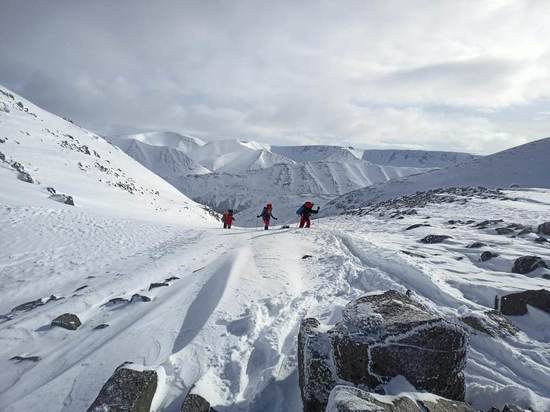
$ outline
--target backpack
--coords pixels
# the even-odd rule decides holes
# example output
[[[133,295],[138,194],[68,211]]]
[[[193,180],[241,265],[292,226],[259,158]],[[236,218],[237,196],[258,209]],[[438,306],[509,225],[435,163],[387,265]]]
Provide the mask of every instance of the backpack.
[[[296,214],[299,215],[301,215],[303,213],[304,209],[304,205],[301,206],[301,207],[296,210]]]

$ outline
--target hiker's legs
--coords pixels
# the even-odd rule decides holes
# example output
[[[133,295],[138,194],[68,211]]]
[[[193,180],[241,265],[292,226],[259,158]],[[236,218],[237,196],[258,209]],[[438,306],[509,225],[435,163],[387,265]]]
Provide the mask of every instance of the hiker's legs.
[[[226,229],[228,225],[225,221],[224,223],[224,227],[223,225],[224,229]]]
[[[310,223],[311,225],[310,219],[308,216],[305,220],[305,228],[310,228]]]
[[[263,218],[264,226],[264,230],[268,230],[269,225],[270,221],[271,220],[267,217],[265,217]]]
[[[302,215],[300,219],[300,223],[299,227],[302,228],[303,228],[305,223],[306,223],[306,218],[303,216]]]

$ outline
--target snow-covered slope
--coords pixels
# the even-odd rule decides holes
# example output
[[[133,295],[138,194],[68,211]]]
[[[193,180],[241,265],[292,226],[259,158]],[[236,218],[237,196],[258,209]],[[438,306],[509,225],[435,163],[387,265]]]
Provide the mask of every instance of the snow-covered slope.
[[[330,146],[324,145],[309,145],[305,146],[271,146],[271,151],[291,159],[297,162],[329,160],[327,161],[347,161],[361,159],[362,157],[362,151],[351,147]]]
[[[280,164],[267,168],[250,171],[244,174],[231,174],[217,173],[198,176],[190,176],[182,181],[176,187],[197,201],[219,210],[230,207],[240,212],[237,216],[239,224],[254,224],[256,214],[261,210],[261,206],[267,202],[273,202],[276,210],[274,214],[282,217],[283,221],[295,219],[295,211],[305,200],[312,199],[318,204],[326,202],[334,197],[358,188],[367,186],[394,178],[424,172],[425,169],[380,166],[357,159],[351,162],[333,162],[329,161],[307,162],[292,164]]]
[[[414,150],[373,150],[370,149],[363,152],[362,158],[376,164],[385,165],[413,167],[436,168],[445,167],[479,158],[480,156],[457,152],[432,151]]]
[[[110,141],[115,144],[127,154],[152,171],[167,181],[172,184],[178,183],[184,177],[191,174],[196,174],[198,175],[212,172],[196,162],[183,152],[178,149],[164,146],[154,146],[132,139],[126,139],[122,140],[114,139]]]
[[[191,157],[200,164],[212,171],[230,173],[240,173],[245,171],[271,167],[276,164],[285,163],[290,165],[293,161],[281,155],[276,154],[270,151],[268,145],[263,145],[259,143],[239,140],[222,140],[210,142],[190,153]]]
[[[0,151],[4,160],[0,160],[1,199],[12,204],[34,205],[49,208],[63,208],[70,207],[52,200],[48,186],[58,193],[72,196],[76,207],[110,215],[153,217],[163,220],[175,219],[193,224],[202,224],[212,221],[212,217],[199,206],[152,172],[97,135],[45,111],[4,88],[0,89]],[[18,178],[34,181],[29,184]]]
[[[200,139],[193,137],[185,136],[177,133],[165,131],[155,131],[153,132],[146,132],[135,134],[118,136],[115,138],[109,140],[114,140],[117,145],[123,140],[135,140],[153,146],[161,146],[179,150],[184,153],[189,153],[202,146],[206,143]]]
[[[497,153],[489,156],[477,158],[468,162],[455,165],[420,175],[403,178],[348,193],[333,201],[325,211],[327,213],[336,213],[340,211],[364,206],[376,202],[435,188],[442,188],[456,186],[468,186],[507,187],[514,185],[519,185],[525,187],[539,187],[546,188],[550,187],[550,138],[546,138]]]

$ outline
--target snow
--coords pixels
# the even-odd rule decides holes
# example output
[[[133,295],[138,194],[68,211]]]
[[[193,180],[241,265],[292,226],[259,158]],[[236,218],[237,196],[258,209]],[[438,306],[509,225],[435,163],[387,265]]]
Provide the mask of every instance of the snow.
[[[494,154],[419,175],[416,175],[361,189],[348,193],[332,201],[326,213],[337,213],[343,210],[347,210],[417,192],[437,188],[476,186],[484,186],[494,188],[516,186],[532,188],[550,188],[550,169],[547,162],[550,157],[550,138],[546,138]]]
[[[465,153],[453,152],[415,150],[394,150],[388,149],[384,150],[368,149],[363,152],[362,159],[378,164],[383,165],[429,168],[438,168],[450,166],[472,160],[481,157]]]
[[[522,255],[537,255],[550,262],[550,247],[533,242],[532,237],[497,236],[493,230],[446,224],[449,219],[496,219],[536,226],[550,216],[550,189],[506,190],[509,200],[473,198],[466,204],[432,204],[401,220],[384,217],[343,215],[314,220],[311,230],[275,229],[268,231],[239,227],[224,231],[210,213],[186,197],[181,192],[96,135],[45,112],[21,98],[0,95],[0,100],[10,112],[0,112],[0,138],[9,137],[0,149],[10,161],[19,161],[38,183],[30,184],[17,179],[17,172],[4,161],[0,165],[0,315],[12,314],[0,320],[0,410],[8,412],[25,410],[78,411],[87,409],[117,366],[127,360],[158,372],[160,380],[153,411],[178,411],[189,389],[209,400],[214,408],[231,411],[301,411],[296,362],[296,346],[299,323],[304,316],[314,316],[327,326],[340,321],[345,304],[365,294],[395,289],[413,291],[413,297],[437,314],[453,321],[465,313],[481,314],[493,307],[494,297],[519,290],[549,288],[548,270],[529,276],[510,273],[513,260]],[[550,411],[550,339],[541,329],[550,316],[530,308],[527,316],[508,319],[522,330],[515,336],[492,338],[481,334],[473,335],[465,372],[467,400],[479,409],[512,403],[541,412]],[[534,167],[542,180],[546,176],[537,153],[543,145],[528,153],[525,179],[520,175],[512,175],[519,184],[539,183],[529,177]],[[78,315],[83,325],[75,331],[48,327],[52,319],[66,311]],[[479,262],[481,250],[464,247],[474,241],[483,241],[501,255],[493,261]],[[48,199],[47,185],[74,197],[76,207]],[[52,295],[59,297],[29,311],[10,312],[15,306]],[[431,233],[447,234],[454,238],[442,244],[422,245],[417,240]],[[87,146],[92,155],[62,147],[61,142],[70,140],[65,133]],[[128,298],[137,293],[152,299],[105,306],[111,298]],[[411,389],[396,380],[387,388],[392,394]],[[38,362],[9,360],[17,356],[41,356]],[[118,183],[134,183],[134,195],[114,184]],[[433,225],[406,231],[408,225],[424,222]],[[148,290],[152,282],[166,282],[168,286]],[[37,117],[15,107],[18,100]],[[425,255],[424,259],[404,254],[403,250]],[[100,324],[110,325],[102,330],[93,329]],[[95,162],[111,171],[102,171]]]
[[[188,153],[206,144],[204,141],[198,138],[186,136],[174,132],[162,131],[151,131],[153,132],[148,132],[126,135],[117,136],[110,139],[111,140],[116,140],[116,143],[126,140],[135,140],[145,144],[153,146],[166,147],[179,150],[184,153]]]

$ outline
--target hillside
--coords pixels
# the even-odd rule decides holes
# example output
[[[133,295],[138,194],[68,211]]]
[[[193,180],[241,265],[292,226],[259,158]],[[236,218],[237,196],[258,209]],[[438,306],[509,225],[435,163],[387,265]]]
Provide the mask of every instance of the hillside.
[[[362,155],[362,151],[351,147],[330,146],[324,145],[309,145],[307,146],[271,146],[271,151],[291,159],[298,162],[331,161],[347,161],[361,159]]]
[[[433,168],[441,168],[472,160],[481,157],[465,153],[437,151],[409,150],[378,150],[371,149],[363,151],[362,159],[381,165]]]
[[[109,140],[115,140],[117,145],[124,140],[136,140],[145,144],[153,146],[161,146],[179,150],[184,153],[189,153],[202,146],[206,143],[199,138],[185,136],[177,133],[165,131],[153,131],[151,132],[146,132],[134,134],[118,136]]]
[[[325,210],[325,213],[334,213],[364,206],[389,199],[435,188],[458,187],[466,186],[507,187],[518,185],[524,187],[537,187],[546,188],[550,187],[550,169],[547,162],[550,157],[550,138],[546,138],[510,149],[491,155],[430,172],[422,175],[412,176],[365,188],[348,193],[332,201]]]
[[[61,194],[71,195],[78,210],[84,209],[109,215],[119,215],[175,220],[192,224],[204,224],[212,220],[211,216],[198,205],[152,172],[97,135],[45,111],[2,87],[0,91],[0,157],[0,178],[3,200],[15,205],[20,204],[58,209],[68,207],[53,200],[62,200]]]

